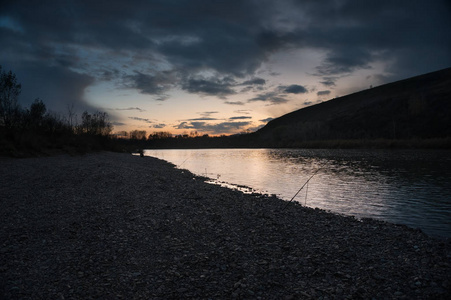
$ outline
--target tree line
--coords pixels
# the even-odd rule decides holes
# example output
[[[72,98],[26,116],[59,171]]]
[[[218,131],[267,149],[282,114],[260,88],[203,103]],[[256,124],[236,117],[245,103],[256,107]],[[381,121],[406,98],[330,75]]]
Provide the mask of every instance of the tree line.
[[[200,135],[197,131],[193,131],[188,134],[188,133],[181,134],[175,135],[169,132],[165,131],[155,131],[147,135],[147,130],[133,130],[129,132],[125,131],[120,131],[113,134],[113,137],[124,139],[139,141],[165,140],[168,139],[179,139],[202,138],[207,138],[211,137],[207,134]]]
[[[57,148],[72,147],[79,150],[86,151],[104,147],[113,129],[112,125],[108,118],[108,114],[104,112],[98,112],[90,113],[86,111],[82,113],[80,122],[76,119],[72,108],[68,108],[68,116],[66,117],[59,115],[48,110],[44,102],[40,98],[35,99],[29,107],[23,107],[19,104],[18,99],[22,89],[21,85],[18,81],[16,75],[11,71],[5,72],[0,65],[0,153],[5,154],[15,155],[14,152],[26,152],[33,151],[38,152],[44,148]]]

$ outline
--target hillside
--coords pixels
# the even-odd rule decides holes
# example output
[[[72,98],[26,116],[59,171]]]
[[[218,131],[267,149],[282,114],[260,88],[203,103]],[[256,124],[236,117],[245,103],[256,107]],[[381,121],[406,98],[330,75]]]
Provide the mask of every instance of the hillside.
[[[253,135],[253,140],[267,147],[291,147],[302,146],[304,142],[335,140],[360,140],[393,139],[397,140],[447,138],[451,137],[451,68],[442,70],[383,85],[324,102],[289,113],[271,121]]]

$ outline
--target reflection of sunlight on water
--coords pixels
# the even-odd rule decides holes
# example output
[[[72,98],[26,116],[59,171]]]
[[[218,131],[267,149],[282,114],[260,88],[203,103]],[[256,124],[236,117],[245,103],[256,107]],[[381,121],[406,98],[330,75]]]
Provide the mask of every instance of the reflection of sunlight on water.
[[[377,191],[385,191],[387,188],[376,182],[364,182],[358,177],[352,177],[346,174],[337,177],[337,174],[332,175],[322,174],[315,180],[316,187],[308,197],[307,206],[320,207],[324,209],[344,214],[357,216],[361,218],[368,217],[376,218],[384,216],[389,208],[387,201],[387,196]]]
[[[259,192],[274,194],[283,199],[290,200],[305,182],[320,168],[319,172],[314,176],[294,200],[311,207],[317,207],[342,214],[351,215],[361,218],[376,218],[421,228],[426,232],[439,235],[451,236],[451,188],[449,184],[451,177],[451,160],[448,153],[419,151],[385,151],[266,149],[207,149],[205,150],[146,150],[145,154],[166,160],[183,169],[187,169],[196,174],[208,177],[230,187],[245,186],[253,188],[248,192]]]

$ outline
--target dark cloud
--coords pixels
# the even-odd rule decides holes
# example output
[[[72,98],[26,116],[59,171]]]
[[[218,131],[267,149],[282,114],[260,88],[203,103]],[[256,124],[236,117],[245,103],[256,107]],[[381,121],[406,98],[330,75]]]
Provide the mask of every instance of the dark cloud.
[[[336,85],[335,83],[338,78],[336,77],[323,77],[323,81],[319,82],[328,87],[332,87]]]
[[[100,71],[100,77],[105,81],[111,81],[114,79],[119,77],[120,75],[120,71],[116,69],[110,69],[112,70],[105,69]]]
[[[268,102],[272,105],[283,104],[288,102],[287,94],[299,94],[308,92],[306,88],[300,85],[293,84],[288,86],[279,86],[270,91],[258,94],[257,96],[252,98],[247,101],[250,102],[255,102],[257,101]]]
[[[251,110],[237,110],[233,112],[236,112],[234,113],[245,114],[250,114],[251,112]]]
[[[297,36],[304,36],[304,43],[327,50],[327,56],[321,65],[317,68],[318,76],[343,75],[348,74],[355,70],[369,67],[372,62],[379,61],[390,62],[390,71],[394,78],[406,77],[440,69],[451,64],[451,41],[444,28],[451,29],[450,6],[448,1],[434,1],[434,5],[428,0],[413,1],[403,0],[394,2],[389,0],[368,3],[351,1],[317,1],[313,2],[303,1],[294,2],[299,10],[303,11],[305,16],[312,21],[310,27],[304,30],[299,27]],[[433,59],[429,61],[423,57],[431,57],[432,53],[439,53],[441,60]],[[409,71],[405,71],[405,65],[409,66]],[[423,59],[415,61],[415,57]],[[443,53],[448,50],[448,54]]]
[[[196,78],[189,78],[182,86],[183,90],[188,91],[186,92],[192,93],[211,96],[216,96],[220,98],[225,98],[230,95],[236,94],[236,92],[231,88],[235,85],[234,81],[229,78],[220,79],[210,78],[212,79]]]
[[[282,104],[288,102],[288,99],[286,99],[285,95],[272,91],[274,92],[268,92],[260,94],[255,97],[248,100],[248,102],[255,102],[257,101],[268,102],[273,105],[278,104]]]
[[[165,101],[171,97],[168,95],[160,95],[154,99],[157,101]]]
[[[251,124],[251,122],[224,122],[215,124],[211,124],[206,122],[182,122],[173,128],[180,129],[191,129],[196,130],[202,132],[206,132],[216,134],[224,134],[233,133],[239,130],[243,130],[243,129]]]
[[[264,87],[262,86],[247,86],[243,88],[238,92],[241,93],[256,92],[260,92],[264,90]]]
[[[144,122],[149,123],[153,123],[152,121],[146,118],[134,117],[127,117],[130,119]]]
[[[329,54],[325,61],[321,64],[323,65],[317,66],[318,76],[325,76],[345,74],[346,75],[352,73],[354,70],[370,68],[368,63],[372,62],[372,57],[370,53],[369,49],[363,49],[348,47],[342,47],[345,49],[341,49],[341,47],[337,47],[333,53]]]
[[[201,115],[205,117],[208,117],[214,114],[220,113],[217,111],[208,111],[199,113]]]
[[[192,1],[186,2],[180,1],[175,5],[168,5],[164,9],[167,13],[154,16],[156,20],[160,20],[166,24],[172,24],[160,32],[164,35],[173,34],[176,38],[158,44],[158,51],[164,53],[173,64],[181,68],[195,70],[210,68],[220,73],[242,77],[255,71],[267,57],[271,50],[261,45],[259,38],[261,12],[252,1],[230,1],[226,2],[212,1]],[[192,42],[186,42],[186,37],[192,37]],[[156,24],[152,20],[153,25],[162,28],[161,24]]]
[[[167,125],[163,123],[159,123],[161,124],[155,124],[149,127],[152,127],[150,128],[160,129],[165,127]]]
[[[282,87],[283,92],[286,93],[298,94],[302,93],[306,93],[309,91],[306,88],[300,85],[298,85],[294,84],[286,87]]]
[[[234,117],[230,117],[229,120],[239,120],[248,119],[252,119],[252,117],[248,116],[238,116]]]
[[[243,85],[262,85],[266,84],[266,80],[262,78],[253,78],[253,79],[245,81],[242,83],[240,84]]]
[[[279,76],[282,74],[278,72],[271,71],[270,73],[269,71],[269,75],[275,77]]]
[[[192,124],[191,126],[191,122],[187,122],[185,121],[175,126],[174,127],[174,128],[179,129],[192,129],[194,128]]]
[[[171,72],[161,72],[155,75],[144,74],[136,70],[133,75],[127,75],[124,77],[125,81],[125,86],[128,88],[133,88],[139,90],[142,94],[159,95],[157,99],[162,101],[168,98],[163,94],[174,86],[174,80]]]
[[[245,105],[245,103],[241,101],[226,101],[223,103],[231,105],[237,105],[241,106]]]
[[[190,119],[187,121],[208,121],[217,120],[219,119],[208,117],[203,117],[199,118]]]
[[[240,93],[255,92],[262,91],[264,88],[265,83],[266,85],[266,81],[265,79],[256,77],[257,78],[255,78],[248,80],[245,81],[238,85],[244,86],[246,86],[240,90]]]
[[[318,91],[317,94],[319,96],[323,96],[330,95],[331,93],[331,91],[329,90],[325,90],[323,91]]]

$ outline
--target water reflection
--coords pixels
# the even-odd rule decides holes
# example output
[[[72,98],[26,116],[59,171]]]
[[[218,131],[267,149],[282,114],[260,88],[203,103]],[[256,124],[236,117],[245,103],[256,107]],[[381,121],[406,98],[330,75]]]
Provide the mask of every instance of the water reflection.
[[[304,183],[319,169],[318,173],[313,177],[295,199],[303,204],[361,218],[366,217],[376,218],[420,228],[428,234],[451,237],[451,158],[449,151],[441,151],[325,150],[283,149],[209,149],[207,150],[146,150],[145,154],[160,158],[171,162],[194,173],[233,184],[249,186],[260,192],[274,194],[285,200],[290,200]]]

